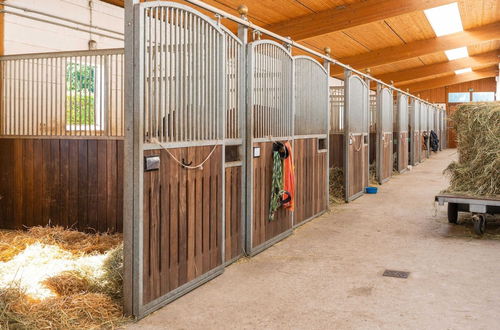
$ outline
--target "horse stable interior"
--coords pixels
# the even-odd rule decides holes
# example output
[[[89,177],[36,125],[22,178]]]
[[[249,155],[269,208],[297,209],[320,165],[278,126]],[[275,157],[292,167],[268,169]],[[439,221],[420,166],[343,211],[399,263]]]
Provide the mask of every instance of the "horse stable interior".
[[[88,233],[123,233],[123,313],[140,319],[222,274],[227,267],[240,259],[253,257],[293,234],[299,227],[339,206],[330,202],[332,180],[343,189],[342,199],[348,204],[365,195],[367,186],[384,184],[457,144],[453,127],[448,118],[460,103],[495,100],[499,98],[500,4],[497,0],[300,0],[258,1],[207,0],[151,1],[127,0],[2,0],[0,8],[0,229],[10,230],[27,229],[36,226],[60,226]],[[335,168],[342,177],[329,177]],[[431,141],[440,143],[435,150]]]

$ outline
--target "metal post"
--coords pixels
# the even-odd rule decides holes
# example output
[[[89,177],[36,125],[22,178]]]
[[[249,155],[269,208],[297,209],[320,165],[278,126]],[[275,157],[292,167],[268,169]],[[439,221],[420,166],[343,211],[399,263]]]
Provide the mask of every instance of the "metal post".
[[[125,111],[124,115],[125,119],[124,186],[124,222],[123,226],[124,244],[124,310],[127,315],[139,315],[139,304],[142,299],[140,277],[142,257],[140,253],[142,245],[142,231],[140,227],[142,215],[142,135],[138,85],[143,74],[141,68],[133,68],[137,60],[135,47],[140,44],[142,40],[136,40],[139,26],[136,15],[135,8],[140,0],[125,0],[125,75],[130,78],[125,80],[125,99],[124,103]]]
[[[382,93],[383,87],[381,84],[377,83],[376,108],[377,115],[376,138],[376,174],[379,184],[382,184],[382,173],[383,157],[382,159],[383,153],[383,145],[384,141],[383,140],[384,136],[382,128],[383,128],[383,110],[382,105],[383,101],[383,97]]]
[[[343,161],[344,165],[344,179],[345,201],[348,202],[349,200],[349,160],[350,132],[350,125],[349,121],[350,113],[350,100],[349,102],[350,85],[349,81],[352,74],[351,70],[345,69],[344,72],[344,134],[344,151],[343,149],[344,157]]]
[[[370,163],[369,159],[370,155],[370,143],[371,145],[370,136],[370,78],[368,77],[364,77],[364,80],[367,86],[367,93],[366,98],[367,106],[366,108],[367,110],[363,115],[364,118],[366,116],[365,124],[365,128],[367,136],[368,147],[367,150],[363,150],[364,155],[363,156],[367,155],[365,156],[368,158],[366,160],[368,165],[367,168],[366,172],[367,178],[367,186],[371,185],[370,184]],[[362,137],[363,143],[364,145],[364,137]],[[366,155],[366,151],[368,154]],[[365,133],[364,131],[363,136]]]
[[[330,172],[329,164],[330,154],[330,114],[331,116],[330,109],[329,81],[330,73],[330,62],[325,60],[323,63],[323,65],[327,73],[327,82],[326,87],[327,91],[326,92],[327,98],[326,107],[325,111],[327,111],[326,124],[325,122],[326,130],[326,172],[326,181],[325,185],[326,189],[325,188],[326,204],[327,210],[330,209],[329,205],[330,197],[329,199],[330,193],[329,184],[330,178],[329,180]],[[325,54],[329,57],[331,52],[330,48],[325,48]]]

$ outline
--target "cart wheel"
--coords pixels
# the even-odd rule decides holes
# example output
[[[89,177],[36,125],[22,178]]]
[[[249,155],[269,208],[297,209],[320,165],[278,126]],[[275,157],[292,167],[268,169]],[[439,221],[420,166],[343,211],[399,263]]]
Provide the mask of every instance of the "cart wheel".
[[[482,236],[485,232],[486,222],[485,216],[481,214],[479,214],[473,216],[474,228],[474,232],[478,235]]]
[[[458,222],[458,205],[455,203],[448,203],[448,211],[447,209],[448,219],[449,223],[457,224]]]

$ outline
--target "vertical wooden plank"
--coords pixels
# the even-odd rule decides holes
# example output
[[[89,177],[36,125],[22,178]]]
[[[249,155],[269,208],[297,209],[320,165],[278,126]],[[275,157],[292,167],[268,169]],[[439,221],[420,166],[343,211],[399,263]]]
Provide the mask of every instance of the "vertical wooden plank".
[[[52,179],[51,174],[51,168],[50,166],[52,158],[50,150],[50,140],[41,140],[42,148],[42,167],[41,165],[42,173],[42,187],[43,191],[41,196],[42,212],[41,224],[48,224],[50,217],[50,207]]]
[[[107,191],[108,187],[107,182],[107,140],[97,140],[97,173],[96,171],[97,177],[96,193],[97,199],[97,217],[94,228],[101,232],[105,232],[108,230],[107,221]]]
[[[151,288],[152,284],[151,279],[152,275],[151,264],[151,244],[152,240],[151,235],[151,197],[152,193],[151,188],[151,172],[145,172],[143,182],[143,303],[145,304],[152,300]],[[151,152],[145,152],[144,155],[147,156],[151,155]]]
[[[99,186],[99,158],[98,153],[99,153],[97,140],[88,140],[88,174],[87,178],[88,188],[88,200],[87,204],[88,210],[88,222],[87,224],[88,228],[98,228],[99,222],[98,218],[99,216]]]
[[[187,195],[188,191],[187,184],[187,173],[189,170],[184,168],[180,168],[179,173],[179,209],[178,220],[179,240],[178,244],[179,262],[179,286],[187,282],[187,210]],[[177,159],[185,159],[188,163],[191,161],[188,157],[186,148],[179,149],[180,156],[181,157]]]
[[[214,161],[216,164],[217,189],[216,191],[217,197],[216,220],[216,266],[220,266],[223,262],[222,257],[222,247],[223,237],[224,233],[222,231],[223,207],[223,197],[222,193],[223,189],[223,176],[222,172],[224,164],[222,162],[222,154],[223,150],[221,146],[217,146],[216,152],[215,153],[216,157]]]
[[[211,191],[210,187],[211,169],[211,164],[209,161],[203,169],[203,205],[203,273],[207,272],[210,268],[210,221],[211,223],[210,214],[211,209],[210,205]]]
[[[107,155],[106,158],[106,217],[107,221],[106,226],[107,230],[114,232],[117,230],[117,223],[116,212],[118,203],[117,202],[118,185],[117,184],[117,170],[118,166],[117,159],[117,141],[113,140],[107,140],[106,143],[106,151]]]
[[[161,257],[160,242],[159,210],[160,192],[160,176],[159,171],[153,171],[149,173],[150,186],[149,217],[149,229],[150,261],[149,259],[150,266],[151,294],[151,300],[160,297],[160,291],[161,287],[160,278],[160,261]],[[157,155],[157,151],[151,153]]]
[[[186,193],[187,199],[187,280],[188,282],[196,278],[195,249],[195,227],[196,205],[195,192],[196,194],[196,173],[198,169],[194,170],[186,170],[187,174],[187,195]],[[187,153],[187,157],[188,161],[193,161],[193,164],[199,164],[200,162],[199,152],[197,148],[193,147],[194,148],[188,148]]]
[[[232,204],[233,200],[232,199],[232,186],[234,183],[232,180],[233,175],[232,168],[226,168],[225,171],[225,223],[225,262],[226,262],[232,259],[232,245],[233,241],[232,220],[232,210],[234,207]]]
[[[160,171],[161,198],[160,213],[160,245],[159,245],[161,253],[160,262],[160,291],[162,295],[170,291],[169,287],[170,267],[169,269],[170,261],[170,212],[171,206],[170,202],[171,194],[171,170],[172,162],[165,158],[161,158],[164,155],[160,153],[161,160],[160,165],[161,166]]]
[[[211,159],[208,161],[210,164],[210,269],[216,268],[217,260],[217,224],[218,220],[217,216],[218,206],[217,194],[218,186],[218,172],[221,170],[219,169],[216,156],[217,152],[215,152]]]
[[[0,197],[1,195],[0,204],[0,224],[2,224],[3,228],[12,229],[14,226],[13,216],[14,208],[13,209],[14,184],[13,165],[12,160],[14,156],[13,147],[13,140],[7,139],[0,139]]]
[[[116,162],[117,172],[117,185],[116,198],[117,202],[116,213],[116,227],[118,232],[123,232],[123,199],[124,189],[123,185],[124,179],[124,140],[117,140],[117,158]]]
[[[34,170],[33,187],[33,198],[34,202],[33,207],[33,225],[43,225],[44,195],[44,183],[43,179],[44,177],[43,154],[43,143],[41,139],[33,139],[33,166]]]
[[[200,276],[203,271],[203,201],[203,170],[196,170],[195,173],[195,196],[196,200],[195,207],[195,262],[196,276]],[[200,159],[200,155],[197,158],[198,162]]]
[[[60,199],[57,201],[60,206],[60,220],[59,224],[65,227],[71,226],[69,219],[69,211],[70,203],[69,194],[70,190],[69,173],[70,158],[69,149],[69,140],[62,139],[59,141],[60,147]]]
[[[34,198],[34,177],[33,140],[31,139],[24,139],[23,144],[23,175],[24,179],[23,188],[24,192],[23,193],[24,200],[23,211],[23,226],[31,227],[35,225],[34,220],[34,216],[33,207],[35,203]]]
[[[179,256],[178,252],[179,248],[178,244],[178,230],[179,208],[180,203],[179,192],[180,166],[172,160],[166,151],[162,151],[161,160],[169,162],[171,182],[170,197],[170,265],[169,288],[172,290],[178,287],[179,279]],[[170,151],[178,160],[181,155],[178,149],[171,149]]]
[[[88,179],[89,175],[88,162],[89,161],[88,156],[88,140],[78,140],[78,207],[77,218],[78,216],[78,226],[79,230],[88,230],[89,225],[91,225],[89,221],[89,188]]]
[[[68,169],[68,214],[67,212],[69,226],[77,229],[80,228],[78,213],[79,212],[78,207],[79,207],[78,202],[79,176],[79,142],[76,140],[68,140],[68,160],[69,164]]]
[[[61,211],[59,202],[61,194],[60,175],[60,141],[55,139],[49,140],[50,146],[50,158],[46,160],[49,165],[50,170],[47,184],[48,184],[50,188],[50,192],[49,219],[53,224],[61,223],[61,216],[60,211]]]

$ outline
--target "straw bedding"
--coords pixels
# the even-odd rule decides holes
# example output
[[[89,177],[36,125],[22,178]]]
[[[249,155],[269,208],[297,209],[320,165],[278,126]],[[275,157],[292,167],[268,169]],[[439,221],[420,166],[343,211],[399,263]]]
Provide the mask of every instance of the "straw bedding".
[[[451,116],[452,121],[457,133],[457,141],[459,157],[459,161],[451,163],[444,172],[450,176],[450,187],[445,191],[476,196],[486,196],[500,198],[500,102],[492,102],[490,103],[473,103],[460,106]]]
[[[329,183],[330,195],[330,203],[337,204],[344,203],[345,194],[344,183],[344,172],[342,168],[338,167],[334,167],[330,169]]]
[[[126,321],[122,314],[123,251],[121,235],[95,234],[88,234],[56,227],[34,227],[27,231],[0,231],[0,329],[87,329],[114,328]]]

